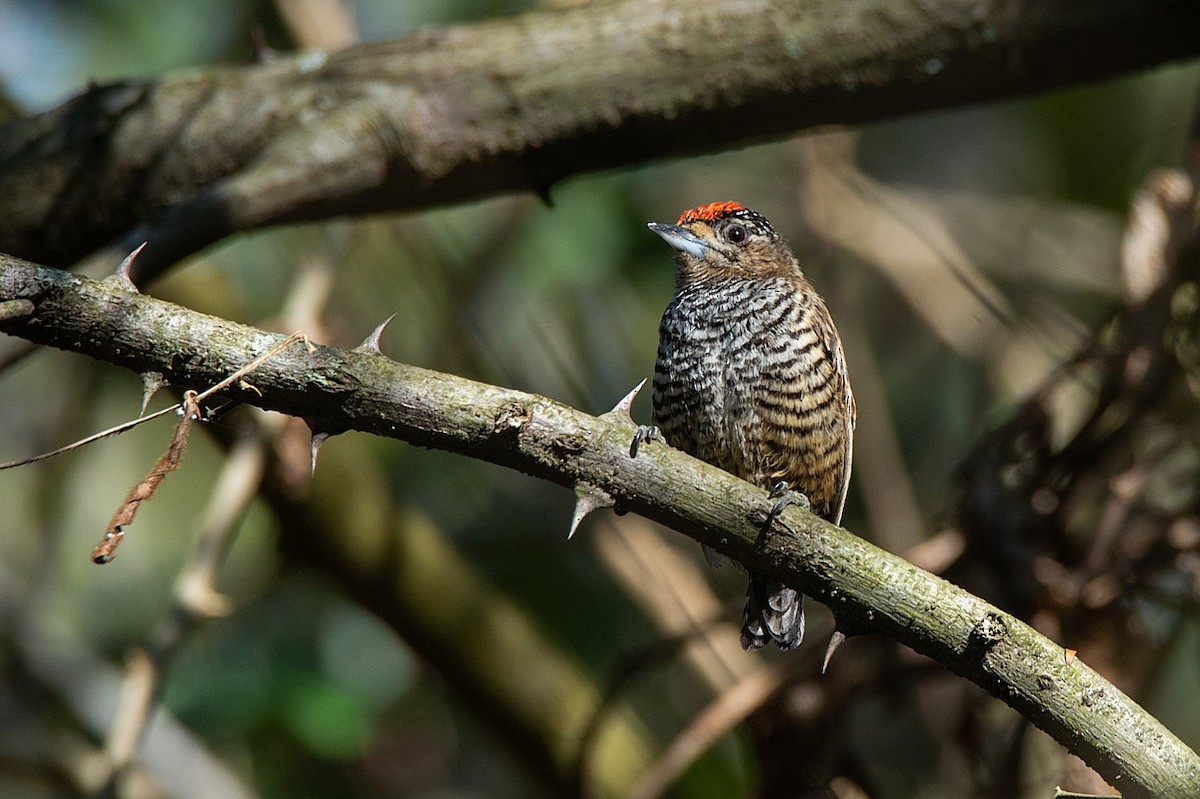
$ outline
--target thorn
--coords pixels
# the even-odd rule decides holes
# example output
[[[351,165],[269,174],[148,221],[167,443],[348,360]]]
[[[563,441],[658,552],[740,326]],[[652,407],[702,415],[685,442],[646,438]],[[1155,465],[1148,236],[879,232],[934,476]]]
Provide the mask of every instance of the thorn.
[[[151,399],[158,391],[167,385],[167,381],[161,372],[153,371],[149,371],[138,374],[143,384],[143,391],[140,414],[138,415],[144,415]]]
[[[331,436],[328,432],[313,432],[311,439],[311,475],[315,475],[315,468],[319,451],[322,446]]]
[[[847,637],[842,631],[835,629],[830,638],[824,657],[821,672],[823,676],[826,672],[830,661],[835,651],[846,641]]]
[[[572,538],[582,520],[591,512],[597,509],[614,506],[614,500],[601,489],[588,483],[580,482],[575,487],[576,499],[574,511],[568,534],[568,541]]]
[[[122,260],[116,271],[110,278],[127,290],[140,293],[137,287],[132,280],[131,275],[131,268],[139,254],[144,250],[148,242],[144,242]]]
[[[392,314],[380,323],[363,341],[356,349],[358,351],[366,351],[382,355],[383,354],[380,348],[380,339],[382,334],[388,325],[393,321],[397,314]]]
[[[609,411],[602,415],[619,414],[623,414],[632,420],[631,411],[631,407],[635,399],[648,380],[643,379]]]

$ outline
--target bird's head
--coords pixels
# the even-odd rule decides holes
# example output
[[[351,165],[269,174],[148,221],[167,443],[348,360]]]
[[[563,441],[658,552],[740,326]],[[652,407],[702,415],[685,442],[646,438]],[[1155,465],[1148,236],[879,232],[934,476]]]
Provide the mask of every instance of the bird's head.
[[[763,216],[734,201],[707,204],[684,212],[676,224],[649,223],[647,227],[666,241],[673,249],[678,268],[677,281],[680,285],[732,277],[763,278],[778,276],[798,277],[800,272],[796,259],[789,248]]]

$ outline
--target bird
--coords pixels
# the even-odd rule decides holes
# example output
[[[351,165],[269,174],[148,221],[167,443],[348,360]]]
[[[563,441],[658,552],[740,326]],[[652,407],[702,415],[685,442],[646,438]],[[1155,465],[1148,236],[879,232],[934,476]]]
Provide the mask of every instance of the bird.
[[[674,250],[675,291],[662,316],[652,389],[653,425],[665,443],[778,495],[797,491],[812,512],[833,523],[840,524],[849,484],[856,411],[841,340],[828,309],[803,272],[797,257],[764,216],[734,201],[705,204],[684,212],[675,224],[647,223]],[[785,651],[799,646],[804,636],[803,594],[750,571],[741,642],[745,651],[758,650],[771,641]],[[718,565],[720,556],[705,548],[710,563]],[[778,504],[768,516],[768,525],[780,508]]]

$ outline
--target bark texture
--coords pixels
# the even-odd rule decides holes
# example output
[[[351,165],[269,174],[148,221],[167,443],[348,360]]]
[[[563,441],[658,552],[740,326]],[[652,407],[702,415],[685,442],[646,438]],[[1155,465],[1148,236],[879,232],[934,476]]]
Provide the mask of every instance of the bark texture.
[[[601,492],[619,507],[662,522],[768,576],[779,579],[828,604],[846,633],[881,632],[935,659],[997,696],[1073,751],[1129,797],[1185,798],[1200,795],[1200,758],[1112,684],[1023,623],[954,586],[818,518],[794,508],[785,510],[773,535],[760,533],[769,503],[765,492],[661,444],[643,445],[637,459],[628,454],[634,426],[622,409],[597,418],[544,398],[396,363],[371,350],[296,347],[264,364],[229,394],[240,401],[303,417],[314,430],[333,433],[356,429],[499,463],[563,485]],[[139,294],[122,278],[94,281],[0,256],[0,307],[16,308],[0,329],[36,342],[81,352],[139,372],[156,371],[176,385],[203,387],[217,382],[280,341],[279,336],[211,317]]]

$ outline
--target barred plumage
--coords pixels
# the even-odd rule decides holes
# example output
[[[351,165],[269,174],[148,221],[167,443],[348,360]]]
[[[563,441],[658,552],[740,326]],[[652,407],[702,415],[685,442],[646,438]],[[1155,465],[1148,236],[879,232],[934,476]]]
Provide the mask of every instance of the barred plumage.
[[[676,250],[676,291],[662,318],[653,389],[654,421],[667,443],[767,489],[782,481],[808,497],[812,511],[837,524],[840,520],[849,480],[855,410],[840,340],[826,306],[803,275],[795,256],[762,216],[736,203],[724,202],[685,211],[676,225],[649,225]],[[784,650],[799,645],[805,631],[800,593],[751,574],[742,640],[744,648],[756,650],[772,639]]]

